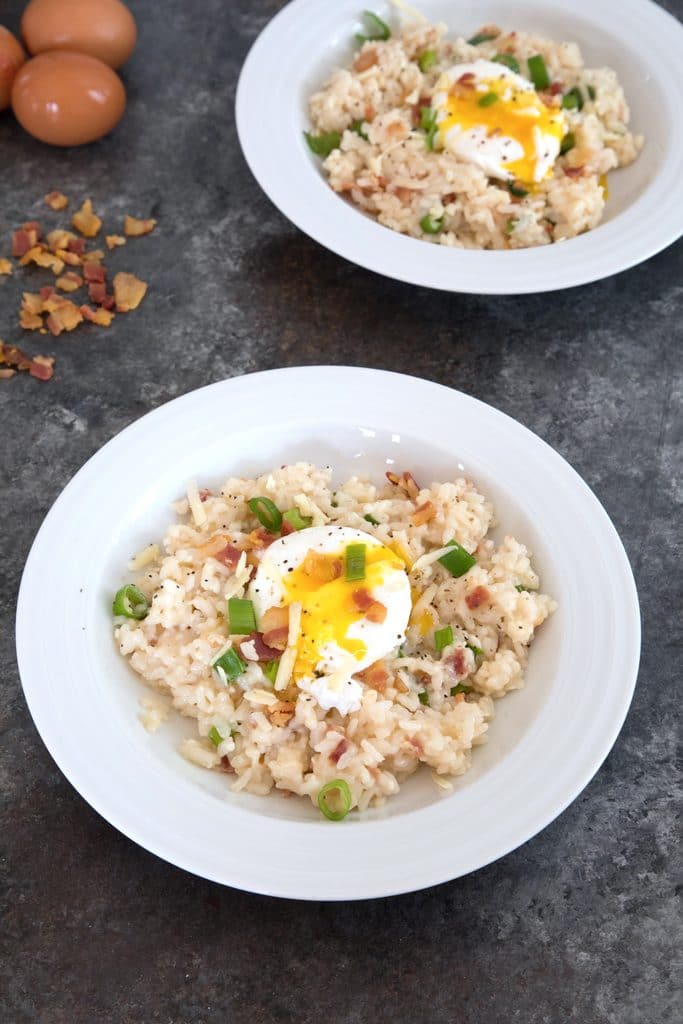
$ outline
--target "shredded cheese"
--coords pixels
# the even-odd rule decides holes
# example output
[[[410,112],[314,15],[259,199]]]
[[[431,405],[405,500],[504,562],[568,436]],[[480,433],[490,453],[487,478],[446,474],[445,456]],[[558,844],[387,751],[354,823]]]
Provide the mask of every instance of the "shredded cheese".
[[[452,549],[452,545],[447,545],[443,547],[424,554],[417,559],[410,570],[411,573],[422,569],[432,564],[444,555],[450,552]]]
[[[285,689],[290,681],[294,666],[296,661],[297,651],[295,647],[287,647],[280,660],[274,685],[274,689],[277,691]]]
[[[280,703],[278,699],[272,691],[268,691],[263,689],[254,688],[245,692],[245,697],[251,704],[270,706]]]
[[[197,527],[202,527],[206,525],[207,519],[199,494],[196,481],[192,480],[187,483],[187,496],[189,507],[193,517],[194,522]]]
[[[302,606],[300,602],[292,602],[289,607],[289,615],[288,634],[287,647],[296,647],[300,635]]]

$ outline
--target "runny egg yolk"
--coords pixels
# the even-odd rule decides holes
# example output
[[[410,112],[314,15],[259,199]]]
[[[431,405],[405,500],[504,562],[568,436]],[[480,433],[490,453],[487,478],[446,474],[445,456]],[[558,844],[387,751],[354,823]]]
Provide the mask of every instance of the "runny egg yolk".
[[[371,596],[385,581],[388,571],[402,570],[404,566],[395,553],[383,546],[367,547],[365,579],[360,581],[346,581],[344,573],[344,548],[337,552],[315,553],[315,560],[304,560],[284,578],[287,605],[298,601],[301,606],[301,630],[297,646],[297,657],[293,672],[294,681],[314,675],[320,663],[325,657],[325,646],[332,645],[348,653],[359,663],[367,656],[367,646],[361,638],[349,635],[349,631],[354,624],[364,619],[365,615],[354,599],[354,592],[365,589]]]
[[[449,149],[448,134],[454,128],[464,133],[476,130],[485,135],[485,141],[472,139],[469,153],[460,155],[477,163],[477,146],[491,150],[493,142],[498,141],[495,158],[499,166],[499,177],[515,178],[525,183],[532,184],[552,175],[554,162],[566,130],[564,115],[560,109],[547,107],[535,91],[517,86],[511,77],[465,77],[465,81],[455,80],[437,106],[440,116],[438,123],[442,145]]]

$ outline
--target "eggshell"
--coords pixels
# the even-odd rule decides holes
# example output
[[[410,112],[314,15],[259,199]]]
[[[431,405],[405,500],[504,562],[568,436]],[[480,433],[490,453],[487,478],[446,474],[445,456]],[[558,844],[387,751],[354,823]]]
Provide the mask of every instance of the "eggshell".
[[[12,90],[12,106],[16,117],[27,132],[42,141],[57,146],[75,146],[95,141],[110,132],[119,121],[125,109],[126,95],[122,82],[114,71],[104,63],[84,54],[60,51],[41,54],[28,61],[16,75]]]
[[[118,68],[130,57],[136,44],[137,34],[136,22],[128,8],[118,0],[30,0],[24,12],[21,22],[21,33],[27,48],[32,55],[48,51],[65,50],[83,53],[99,59],[113,68]]]
[[[0,25],[0,110],[3,110],[10,105],[12,84],[17,71],[26,62],[26,56],[20,44],[11,32],[4,27]]]

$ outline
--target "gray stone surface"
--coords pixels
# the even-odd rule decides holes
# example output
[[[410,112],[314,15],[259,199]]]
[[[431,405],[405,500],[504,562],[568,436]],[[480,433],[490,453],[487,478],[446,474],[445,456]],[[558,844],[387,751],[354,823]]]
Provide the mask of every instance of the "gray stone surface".
[[[136,2],[140,47],[124,74],[130,99],[126,119],[112,137],[88,148],[64,152],[44,147],[23,134],[7,114],[0,115],[0,238],[31,215],[52,224],[40,201],[46,191],[59,187],[74,199],[90,194],[108,221],[125,211],[159,217],[156,233],[111,255],[110,267],[132,269],[151,282],[143,307],[105,331],[83,331],[59,339],[31,337],[25,346],[58,355],[56,378],[46,386],[24,376],[0,384],[2,531],[0,614],[2,748],[0,1019],[8,1024],[207,1024],[211,1022],[328,1022],[666,1024],[677,1019],[675,959],[682,943],[675,884],[676,751],[681,647],[681,245],[675,246],[628,273],[572,292],[512,299],[444,295],[391,282],[343,262],[298,233],[270,204],[249,175],[238,148],[231,110],[239,67],[257,32],[280,6],[275,0]],[[591,484],[613,518],[632,560],[641,596],[644,634],[640,679],[630,716],[602,770],[573,805],[539,836],[486,870],[431,890],[383,901],[335,905],[292,903],[248,895],[191,877],[136,847],[96,815],[61,776],[36,734],[20,691],[12,629],[19,578],[32,539],[45,513],[73,473],[119,429],[162,402],[211,381],[253,370],[318,361],[376,366],[416,374],[461,388],[517,417],[559,450]],[[16,313],[23,280],[43,283],[44,273],[0,280],[0,337],[20,342]],[[1,20],[16,29],[22,3],[7,0]],[[682,0],[670,0],[669,10],[683,14]]]

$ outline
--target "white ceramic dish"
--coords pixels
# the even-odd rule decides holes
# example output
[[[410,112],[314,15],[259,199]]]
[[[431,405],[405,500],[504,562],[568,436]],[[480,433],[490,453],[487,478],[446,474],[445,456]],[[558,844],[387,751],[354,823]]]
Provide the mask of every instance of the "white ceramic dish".
[[[241,73],[236,100],[237,131],[247,161],[260,186],[287,218],[319,243],[356,264],[400,281],[457,292],[504,294],[551,291],[600,279],[639,263],[667,246],[683,233],[683,204],[680,200],[680,183],[683,178],[683,134],[680,123],[680,56],[683,51],[683,26],[649,0],[576,0],[569,5],[561,0],[515,3],[454,0],[423,0],[416,5],[431,21],[448,23],[452,34],[469,34],[487,22],[543,34],[553,39],[579,42],[587,65],[615,68],[631,107],[633,130],[646,134],[646,147],[633,165],[610,174],[610,196],[603,222],[596,229],[569,241],[539,248],[500,252],[449,249],[404,236],[383,227],[334,193],[324,179],[318,158],[310,154],[301,132],[309,127],[307,101],[335,67],[350,64],[354,31],[358,31],[366,0],[293,0],[268,24],[251,49]],[[395,25],[398,12],[385,0],[368,6]]]
[[[639,611],[632,574],[618,536],[597,499],[564,460],[535,435],[505,415],[461,393],[419,379],[368,369],[308,367],[271,371],[223,381],[168,403],[128,427],[88,461],[58,498],[35,539],[22,580],[17,617],[17,650],[24,691],[37,728],[57,764],[84,798],[120,831],[165,859],[209,879],[253,891],[295,898],[342,899],[374,897],[417,889],[470,872],[520,845],[551,821],[585,786],[613,745],[631,699],[639,657]],[[464,470],[495,503],[502,528],[530,544],[545,588],[560,604],[533,644],[526,688],[500,701],[488,744],[475,752],[472,769],[444,796],[426,772],[417,773],[385,807],[337,824],[325,822],[308,801],[229,793],[227,776],[191,766],[176,752],[180,736],[192,734],[194,722],[177,719],[150,736],[138,721],[140,695],[148,692],[118,653],[112,638],[111,598],[126,577],[127,558],[161,533],[172,517],[168,503],[183,493],[188,478],[215,485],[232,473],[254,474],[295,458],[332,465],[338,479],[362,470],[380,479],[388,466],[411,469],[418,479],[446,479]]]

